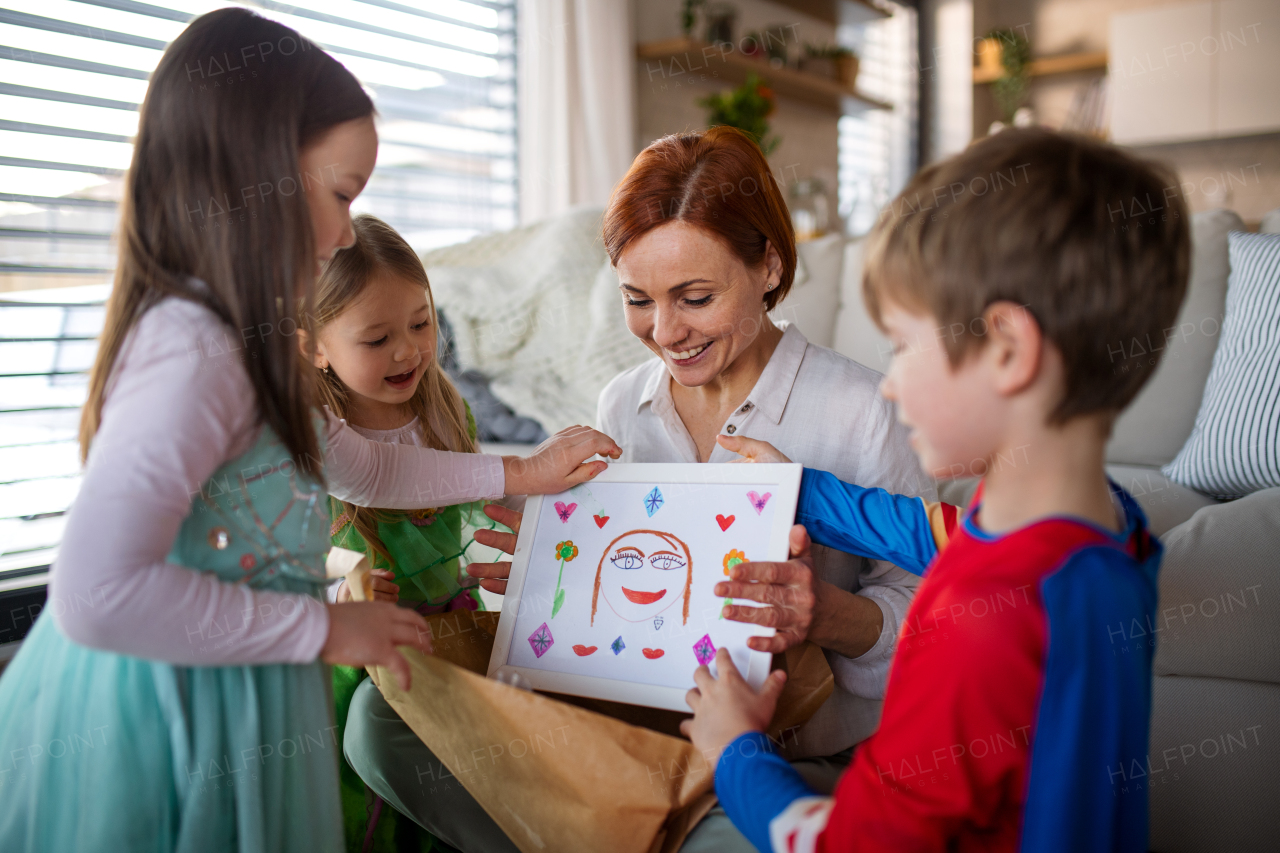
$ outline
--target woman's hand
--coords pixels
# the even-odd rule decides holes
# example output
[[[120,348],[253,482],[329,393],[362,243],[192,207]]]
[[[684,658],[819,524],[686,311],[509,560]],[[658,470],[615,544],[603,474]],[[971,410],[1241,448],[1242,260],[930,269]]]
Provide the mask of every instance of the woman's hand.
[[[714,591],[716,596],[758,602],[765,607],[730,605],[724,609],[724,618],[776,628],[774,637],[749,637],[748,646],[754,650],[779,654],[807,639],[847,657],[858,657],[874,646],[883,628],[883,613],[875,602],[841,589],[818,578],[815,573],[810,538],[802,525],[794,525],[789,536],[790,559],[785,562],[750,562],[737,564],[730,569],[730,580],[718,582]]]
[[[494,548],[509,555],[514,553],[522,521],[522,513],[507,508],[497,504],[491,504],[484,507],[484,512],[489,518],[510,528],[514,532],[506,533],[495,530],[478,530],[475,534],[476,541],[483,545]],[[506,588],[512,565],[510,561],[490,563],[472,563],[466,567],[466,571],[471,577],[480,578],[480,584],[485,590],[498,594],[505,594]]]
[[[402,691],[409,691],[411,684],[410,666],[396,646],[409,646],[429,655],[432,650],[429,629],[423,617],[411,610],[381,601],[344,603],[327,605],[330,622],[328,636],[319,656],[324,662],[358,667],[383,666],[391,672]]]
[[[618,459],[623,451],[609,436],[584,426],[572,426],[560,431],[545,441],[529,457],[503,456],[506,495],[556,494],[595,477],[607,468],[607,463],[602,461],[586,461],[596,455]]]
[[[693,673],[696,686],[687,693],[686,701],[694,712],[694,718],[681,721],[680,730],[709,761],[714,766],[723,750],[739,736],[750,731],[763,732],[768,727],[786,680],[786,672],[778,669],[770,673],[759,693],[755,692],[740,674],[727,651],[722,648],[715,653],[719,678],[712,676],[707,666],[701,666]]]
[[[768,442],[739,436],[730,436],[721,434],[716,437],[719,444],[729,450],[744,457],[733,462],[764,463],[788,463],[792,461]]]
[[[394,572],[385,570],[370,570],[370,583],[375,601],[385,601],[395,604],[398,600],[399,586],[394,583]],[[347,580],[343,579],[339,586],[336,596],[336,602],[341,603],[353,601],[351,591]]]

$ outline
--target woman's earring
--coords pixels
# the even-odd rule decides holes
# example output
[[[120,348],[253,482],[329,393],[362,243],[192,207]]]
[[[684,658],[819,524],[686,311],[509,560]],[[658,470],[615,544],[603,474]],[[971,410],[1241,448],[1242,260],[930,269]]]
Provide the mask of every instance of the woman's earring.
[[[325,365],[322,369],[325,374],[327,375],[330,373],[329,366]]]

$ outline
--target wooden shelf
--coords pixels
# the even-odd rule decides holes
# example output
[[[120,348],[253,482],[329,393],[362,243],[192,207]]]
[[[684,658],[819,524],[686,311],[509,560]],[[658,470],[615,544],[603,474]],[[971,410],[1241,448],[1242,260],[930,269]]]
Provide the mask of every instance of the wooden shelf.
[[[772,0],[776,3],[834,26],[844,23],[861,23],[890,17],[891,13],[867,0]],[[842,20],[842,5],[845,20]]]
[[[1028,68],[1031,77],[1099,70],[1106,70],[1108,62],[1108,54],[1104,51],[1084,52],[1047,57],[1030,61]],[[974,67],[973,72],[973,82],[977,84],[992,83],[1003,74],[1003,70],[995,71]]]
[[[789,68],[775,68],[765,60],[745,56],[735,50],[723,54],[719,48],[695,39],[681,37],[637,45],[637,57],[643,60],[659,62],[661,70],[654,69],[647,79],[654,85],[667,80],[679,81],[692,80],[703,74],[716,74],[718,79],[733,85],[741,84],[751,72],[758,74],[779,97],[790,98],[840,114],[868,109],[893,109],[893,105],[845,87],[841,82]]]

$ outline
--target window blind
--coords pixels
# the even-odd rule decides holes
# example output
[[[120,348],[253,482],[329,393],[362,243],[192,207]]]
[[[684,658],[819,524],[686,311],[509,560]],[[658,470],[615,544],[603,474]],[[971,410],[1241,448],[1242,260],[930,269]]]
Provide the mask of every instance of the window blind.
[[[4,0],[0,13],[0,582],[49,564],[61,535],[64,515],[78,488],[77,425],[116,258],[112,235],[146,84],[166,45],[197,15],[230,5],[242,5],[293,28],[322,46],[354,73],[375,100],[381,144],[375,172],[352,209],[385,218],[420,251],[517,224],[515,48],[515,0],[317,0],[294,5],[261,0],[241,3],[171,0],[154,4],[128,0]]]
[[[838,126],[838,205],[849,235],[867,234],[880,212],[916,170],[918,82],[917,12],[908,6],[886,0],[879,5],[892,12],[891,17],[854,27],[841,26],[837,34],[838,42],[853,49],[860,57],[858,89],[895,107],[891,110],[869,110],[841,117]]]

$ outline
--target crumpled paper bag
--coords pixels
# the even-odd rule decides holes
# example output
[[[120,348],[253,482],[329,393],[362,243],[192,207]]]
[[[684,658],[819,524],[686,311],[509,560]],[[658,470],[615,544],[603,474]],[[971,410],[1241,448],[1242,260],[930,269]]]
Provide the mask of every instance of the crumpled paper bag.
[[[412,672],[412,689],[405,693],[382,667],[370,670],[373,680],[396,711],[524,853],[599,853],[660,853],[677,850],[688,832],[714,806],[713,767],[688,741],[678,736],[678,724],[687,714],[578,697],[552,696],[520,690],[485,677],[500,614],[457,610],[428,617],[435,654],[427,657],[404,647]],[[833,690],[833,677],[821,649],[808,642],[774,658],[790,676],[769,734],[779,743],[812,716]]]

